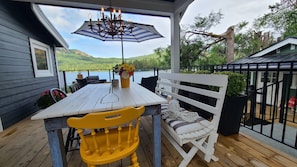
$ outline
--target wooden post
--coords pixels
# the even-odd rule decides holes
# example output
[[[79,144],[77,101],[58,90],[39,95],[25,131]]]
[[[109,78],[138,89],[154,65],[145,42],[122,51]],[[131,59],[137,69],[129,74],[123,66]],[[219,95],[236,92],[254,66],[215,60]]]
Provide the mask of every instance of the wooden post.
[[[232,26],[228,28],[226,32],[226,35],[224,37],[226,40],[227,46],[226,46],[227,48],[226,49],[227,63],[229,63],[233,61],[234,59],[234,37],[235,39],[234,34],[234,27]]]
[[[67,72],[63,71],[63,75],[64,83],[65,92],[68,93],[67,90],[67,86],[66,77],[66,73]]]

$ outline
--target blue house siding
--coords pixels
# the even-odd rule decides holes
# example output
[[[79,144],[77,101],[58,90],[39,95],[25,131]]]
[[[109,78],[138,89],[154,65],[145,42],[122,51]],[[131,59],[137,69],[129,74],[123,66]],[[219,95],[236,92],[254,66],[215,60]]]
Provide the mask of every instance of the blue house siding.
[[[55,40],[37,19],[35,15],[32,11],[29,3],[23,3],[6,0],[2,0],[0,3],[0,118],[4,129],[30,115],[38,110],[38,107],[34,105],[40,94],[45,90],[54,87],[58,87],[58,80],[55,61],[54,44]],[[29,38],[32,38],[51,46],[52,58],[52,62],[54,62],[54,77],[43,77],[35,78],[31,56]]]

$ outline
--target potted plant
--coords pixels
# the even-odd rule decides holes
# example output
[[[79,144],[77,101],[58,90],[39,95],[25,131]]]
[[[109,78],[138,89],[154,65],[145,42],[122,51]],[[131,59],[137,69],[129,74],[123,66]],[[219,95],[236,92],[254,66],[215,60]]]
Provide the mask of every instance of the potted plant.
[[[214,74],[219,74],[228,75],[228,82],[226,94],[224,103],[223,107],[219,124],[218,131],[220,134],[227,135],[238,134],[240,125],[240,123],[245,105],[247,100],[247,95],[243,93],[246,88],[246,83],[245,76],[242,74],[234,72],[226,71],[222,71],[224,72],[217,72]]]
[[[40,96],[35,104],[41,109],[44,109],[50,106],[55,103],[54,99],[52,98],[50,94],[50,90],[47,90],[43,92]],[[66,97],[65,94],[62,93],[56,90],[54,90],[53,93],[54,98],[58,101]]]

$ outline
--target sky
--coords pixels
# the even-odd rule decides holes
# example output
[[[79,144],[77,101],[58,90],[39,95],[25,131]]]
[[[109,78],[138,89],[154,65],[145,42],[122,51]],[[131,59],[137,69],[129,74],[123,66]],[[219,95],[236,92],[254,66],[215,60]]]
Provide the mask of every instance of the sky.
[[[69,8],[49,6],[40,6],[44,13],[69,45],[69,49],[78,49],[94,57],[108,58],[112,57],[121,58],[121,43],[108,41],[106,42],[72,33],[82,25],[84,21],[89,20],[91,14],[93,20],[97,18],[97,12],[89,10]],[[264,14],[269,12],[268,6],[281,1],[279,0],[223,0],[195,0],[187,9],[181,21],[181,27],[185,27],[194,24],[194,19],[197,15],[206,16],[211,12],[218,12],[220,9],[223,16],[220,24],[210,30],[212,32],[216,34],[220,34],[226,31],[228,27],[243,21],[247,21],[251,24],[254,19]],[[170,46],[170,19],[168,18],[148,16],[127,14],[123,13],[123,19],[135,22],[154,25],[157,31],[161,33],[164,37],[164,38],[153,39],[139,43],[133,42],[124,42],[124,57],[126,58],[152,54],[156,48]]]

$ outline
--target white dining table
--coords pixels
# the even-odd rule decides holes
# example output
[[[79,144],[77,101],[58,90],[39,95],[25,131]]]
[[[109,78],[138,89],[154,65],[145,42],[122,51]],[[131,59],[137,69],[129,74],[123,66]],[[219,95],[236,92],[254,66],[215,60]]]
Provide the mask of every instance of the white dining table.
[[[154,153],[153,158],[153,165],[156,167],[161,167],[161,124],[160,122],[161,104],[167,103],[167,100],[150,91],[136,83],[132,82],[129,88],[124,88],[118,87],[111,89],[112,87],[110,83],[98,84],[90,84],[82,88],[58,102],[36,114],[31,117],[31,120],[44,120],[45,128],[47,132],[53,166],[56,167],[67,166],[67,163],[65,153],[64,142],[62,132],[62,128],[67,128],[67,119],[72,116],[79,116],[95,112],[101,112],[124,108],[130,106],[136,107],[145,106],[145,112],[143,115],[152,115],[153,143],[153,149]]]

